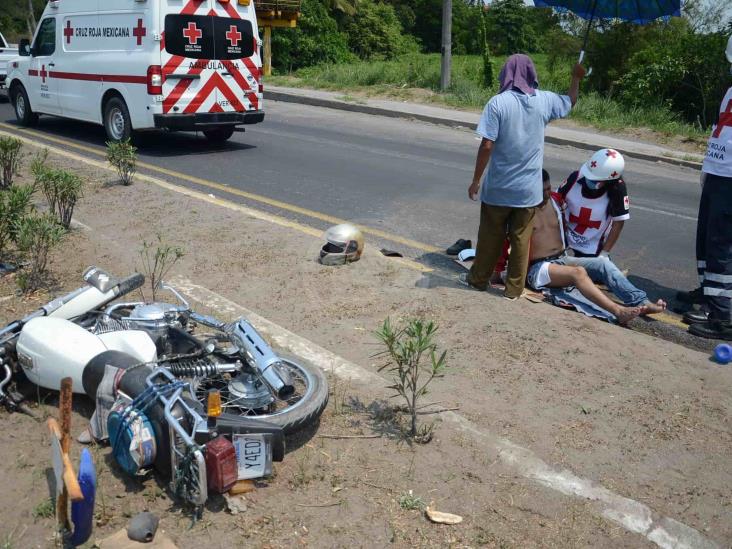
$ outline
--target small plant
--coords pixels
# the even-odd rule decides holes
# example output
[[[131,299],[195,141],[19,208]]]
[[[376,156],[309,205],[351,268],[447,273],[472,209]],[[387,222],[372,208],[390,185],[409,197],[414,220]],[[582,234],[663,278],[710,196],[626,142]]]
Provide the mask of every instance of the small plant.
[[[136,154],[137,148],[132,145],[129,139],[117,142],[111,141],[107,142],[107,157],[108,161],[117,171],[121,180],[124,185],[130,185],[136,171],[136,162],[137,158]]]
[[[419,496],[415,496],[412,490],[408,490],[410,492],[402,494],[399,498],[399,504],[401,509],[408,510],[416,510],[423,511],[426,507],[426,503]]]
[[[26,294],[38,289],[43,282],[47,272],[48,257],[50,252],[63,238],[64,230],[50,214],[32,215],[22,218],[16,225],[16,238],[18,249],[26,255],[28,262],[27,267],[19,274],[17,279],[20,287]]]
[[[49,209],[56,217],[61,226],[68,230],[70,225],[74,208],[79,198],[83,197],[83,182],[79,176],[62,169],[51,169],[39,166],[36,180],[49,205]]]
[[[386,369],[392,374],[394,384],[388,387],[396,391],[395,397],[403,398],[411,418],[411,424],[408,435],[413,438],[418,436],[417,422],[418,400],[429,392],[427,387],[434,378],[441,377],[446,365],[446,351],[438,356],[434,336],[438,328],[432,321],[426,322],[419,318],[410,319],[401,327],[393,327],[388,317],[375,335],[386,348],[382,354],[387,354],[387,361],[378,371]],[[429,358],[425,364],[425,358]]]
[[[54,516],[55,510],[55,505],[52,499],[49,497],[37,505],[35,507],[32,512],[33,518],[50,518]]]
[[[27,215],[32,208],[31,200],[33,193],[33,187],[29,185],[23,185],[21,186],[13,186],[5,191],[0,191],[0,258],[4,253],[9,243],[16,241],[17,229],[18,224],[23,217]]]
[[[18,174],[18,170],[22,156],[22,142],[18,139],[10,137],[0,137],[0,189],[7,189],[11,187],[13,182],[14,176]]]
[[[150,284],[152,296],[152,300],[156,301],[156,293],[160,285],[172,268],[185,254],[182,248],[178,246],[174,246],[163,242],[162,236],[158,233],[156,242],[151,242],[143,241],[142,247],[139,251],[142,262],[143,273]]]
[[[45,172],[48,168],[47,161],[49,153],[48,149],[45,148],[34,155],[30,165],[30,170],[35,179],[35,185],[37,189],[40,186],[41,180],[44,176]]]

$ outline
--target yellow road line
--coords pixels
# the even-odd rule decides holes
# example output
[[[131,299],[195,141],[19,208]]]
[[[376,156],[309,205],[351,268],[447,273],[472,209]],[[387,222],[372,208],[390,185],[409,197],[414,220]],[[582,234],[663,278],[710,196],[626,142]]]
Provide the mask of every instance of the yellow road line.
[[[323,221],[332,224],[338,224],[348,222],[347,220],[253,193],[235,188],[230,186],[143,162],[138,161],[137,165],[142,168],[194,183],[198,185],[234,195],[281,209]],[[355,224],[365,233],[394,242],[428,253],[441,253],[441,249],[427,244],[364,225]],[[66,147],[71,147],[100,156],[107,155],[104,150],[75,143],[28,129],[20,128],[4,123],[0,123],[1,127],[17,132],[22,132],[52,142],[58,143]]]
[[[321,237],[323,231],[319,229],[272,214],[207,194],[144,174],[137,173],[135,177],[140,180],[149,182],[165,189],[182,194],[186,196],[245,214],[251,217],[301,232],[317,238]],[[33,145],[47,148],[50,152],[111,172],[116,171],[106,163],[94,160],[87,157],[44,144],[22,136],[15,136],[23,141]],[[421,272],[431,272],[432,269],[415,261],[404,258],[394,258],[390,261],[397,262],[411,269]],[[12,135],[1,130],[0,135]],[[0,123],[3,127],[7,125]]]
[[[648,315],[652,318],[665,323],[676,326],[687,332],[688,326],[684,323],[677,317],[665,312],[662,313],[658,313],[653,315]]]

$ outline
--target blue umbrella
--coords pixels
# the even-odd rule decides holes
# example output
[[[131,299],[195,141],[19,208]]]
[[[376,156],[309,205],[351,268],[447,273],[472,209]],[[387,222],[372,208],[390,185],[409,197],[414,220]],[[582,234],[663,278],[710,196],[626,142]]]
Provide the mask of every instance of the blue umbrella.
[[[534,0],[536,7],[552,7],[570,11],[581,18],[589,20],[580,57],[580,63],[582,62],[591,26],[595,18],[619,19],[643,25],[649,23],[658,18],[681,15],[681,0]]]

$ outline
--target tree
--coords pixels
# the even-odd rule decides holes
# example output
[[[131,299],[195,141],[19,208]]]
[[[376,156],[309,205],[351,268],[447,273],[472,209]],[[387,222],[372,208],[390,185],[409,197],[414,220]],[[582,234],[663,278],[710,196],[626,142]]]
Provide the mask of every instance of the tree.
[[[527,8],[521,0],[497,0],[489,5],[488,16],[493,49],[499,53],[510,55],[516,53],[528,53],[537,50],[537,42],[535,30],[531,24],[532,14],[528,11],[535,8]]]
[[[360,0],[358,12],[345,23],[344,28],[351,51],[363,59],[379,58],[386,59],[391,59],[399,55],[418,51],[418,44],[412,36],[404,33],[403,29],[392,5],[371,0]]]
[[[346,35],[338,29],[337,22],[329,13],[324,3],[320,0],[303,0],[301,8],[302,12],[297,28],[278,30],[272,37],[273,60],[277,68],[288,71],[321,63],[333,63],[346,62],[352,60],[353,56],[349,51]]]

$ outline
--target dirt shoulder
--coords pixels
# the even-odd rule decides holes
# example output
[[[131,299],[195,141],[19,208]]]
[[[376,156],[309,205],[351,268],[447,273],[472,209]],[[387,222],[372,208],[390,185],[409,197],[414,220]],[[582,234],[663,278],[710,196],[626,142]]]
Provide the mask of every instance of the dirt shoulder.
[[[732,477],[727,462],[732,450],[730,421],[732,370],[712,364],[704,354],[540,303],[508,302],[492,294],[466,290],[445,279],[413,270],[368,249],[361,261],[346,267],[326,268],[314,261],[321,243],[315,237],[140,181],[129,187],[114,185],[111,173],[51,155],[52,161],[82,174],[90,184],[74,216],[89,229],[73,231],[51,260],[59,291],[78,288],[81,271],[91,263],[123,275],[138,267],[140,242],[157,236],[188,251],[174,271],[373,372],[380,364],[373,332],[388,315],[394,320],[414,315],[437,321],[439,346],[448,351],[448,375],[436,381],[427,400],[458,411],[480,428],[533,450],[543,461],[568,470],[690,526],[724,546],[732,542]],[[163,515],[163,526],[182,548],[210,544],[264,547],[369,545],[466,546],[642,546],[649,541],[597,516],[590,503],[563,495],[518,476],[448,423],[438,423],[433,442],[423,446],[408,445],[390,433],[390,421],[378,399],[384,388],[365,389],[331,378],[331,401],[318,430],[288,442],[291,450],[272,478],[246,497],[248,512],[233,516],[225,513],[219,499],[193,528],[154,480],[125,480],[110,460],[108,449],[97,449],[105,507],[98,507],[97,540],[125,525],[128,517],[146,507]],[[11,488],[0,497],[0,504],[7,512],[0,533],[14,547],[46,546],[53,520],[33,517],[33,509],[45,499],[46,436],[29,418],[2,413],[7,443],[0,446],[0,479]],[[0,278],[0,321],[10,320],[48,300],[43,294],[26,300],[15,296],[11,277]],[[405,503],[410,492],[466,519],[460,526],[435,526]],[[361,439],[325,439],[318,434],[384,436]],[[79,397],[77,427],[89,411]],[[54,395],[42,395],[49,405],[52,413]]]

